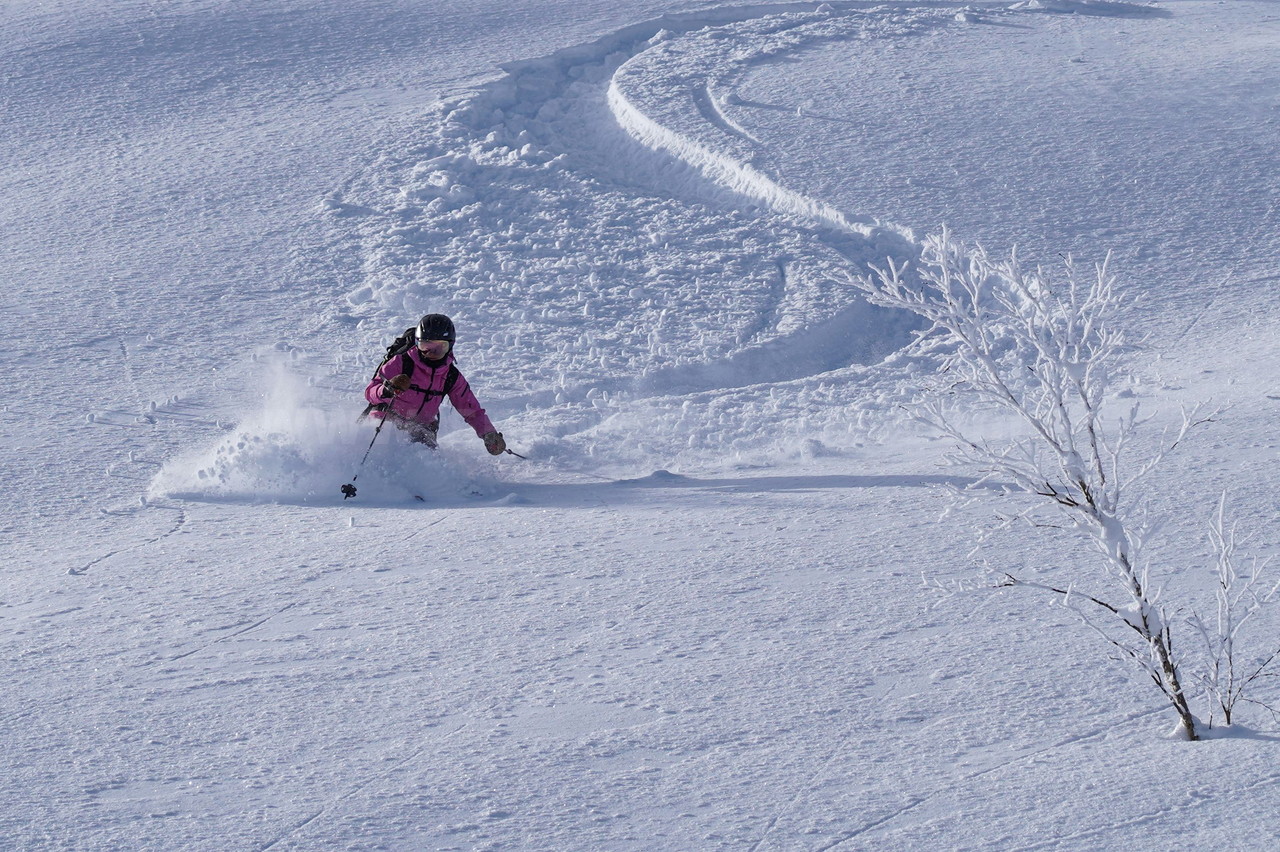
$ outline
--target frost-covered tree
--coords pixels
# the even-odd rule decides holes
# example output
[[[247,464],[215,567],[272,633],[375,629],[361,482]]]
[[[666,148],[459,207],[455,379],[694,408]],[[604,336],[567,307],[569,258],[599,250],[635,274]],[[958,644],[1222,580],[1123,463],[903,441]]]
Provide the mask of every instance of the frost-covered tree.
[[[1231,707],[1276,655],[1241,673],[1234,642],[1241,619],[1253,614],[1269,596],[1259,594],[1256,571],[1243,587],[1230,559],[1234,542],[1218,525],[1220,612],[1216,627],[1193,622],[1209,652],[1208,672],[1188,684],[1182,646],[1174,644],[1179,608],[1163,603],[1143,547],[1154,528],[1133,489],[1195,425],[1208,419],[1200,410],[1183,411],[1182,422],[1141,458],[1131,458],[1132,439],[1143,424],[1135,404],[1112,417],[1126,341],[1115,320],[1124,303],[1106,262],[1083,274],[1070,259],[1057,279],[1041,268],[1025,269],[1014,252],[1008,259],[995,259],[980,247],[968,247],[945,231],[927,240],[916,268],[894,264],[856,282],[874,304],[911,311],[926,321],[916,345],[941,357],[940,385],[913,410],[917,418],[954,440],[960,451],[958,460],[981,471],[977,487],[996,485],[1032,498],[1012,520],[1031,520],[1048,507],[1085,535],[1098,556],[1089,572],[1055,587],[1000,572],[997,585],[1039,588],[1060,597],[1151,679],[1175,710],[1182,733],[1193,741],[1203,734],[1187,688],[1202,688],[1230,722]],[[1013,415],[1022,427],[1013,437],[984,437],[977,427],[963,425],[975,402]]]

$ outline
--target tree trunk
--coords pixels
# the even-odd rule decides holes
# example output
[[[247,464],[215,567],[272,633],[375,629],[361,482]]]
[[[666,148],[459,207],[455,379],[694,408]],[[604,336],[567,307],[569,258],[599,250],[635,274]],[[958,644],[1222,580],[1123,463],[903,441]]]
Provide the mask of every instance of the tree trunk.
[[[1188,741],[1198,741],[1200,738],[1195,718],[1191,712],[1180,682],[1165,635],[1161,634],[1151,638],[1152,644],[1156,651],[1166,692],[1178,716]]]

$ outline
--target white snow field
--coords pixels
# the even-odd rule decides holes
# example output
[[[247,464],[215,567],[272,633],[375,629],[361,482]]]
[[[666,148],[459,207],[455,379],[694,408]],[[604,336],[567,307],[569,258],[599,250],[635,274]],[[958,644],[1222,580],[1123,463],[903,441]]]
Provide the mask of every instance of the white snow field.
[[[937,365],[907,354],[912,318],[867,306],[848,277],[917,254],[923,235],[948,225],[959,237],[1043,263],[1112,259],[1134,301],[1124,322],[1145,345],[1119,391],[1165,422],[1207,399],[1225,408],[1147,481],[1153,513],[1169,518],[1150,549],[1171,605],[1212,608],[1212,559],[1202,533],[1221,492],[1259,557],[1277,553],[1280,263],[1280,5],[1273,2],[711,3],[626,0],[112,0],[8,0],[0,9],[0,238],[3,242],[0,555],[0,849],[437,850],[1273,849],[1280,840],[1280,722],[1262,706],[1245,706],[1230,736],[1185,743],[1164,698],[1068,609],[1028,591],[942,593],[936,588],[981,579],[980,563],[1061,583],[1089,582],[1093,552],[1065,532],[1001,532],[972,547],[1010,506],[998,495],[957,506],[946,487],[973,481],[902,409]],[[437,455],[384,431],[358,421],[364,384],[389,340],[427,311],[455,318],[460,365],[516,453],[492,458],[456,414],[446,414]],[[1253,638],[1275,643],[1280,619],[1265,613]],[[1280,705],[1273,678],[1257,697]],[[358,472],[356,500],[338,493]]]

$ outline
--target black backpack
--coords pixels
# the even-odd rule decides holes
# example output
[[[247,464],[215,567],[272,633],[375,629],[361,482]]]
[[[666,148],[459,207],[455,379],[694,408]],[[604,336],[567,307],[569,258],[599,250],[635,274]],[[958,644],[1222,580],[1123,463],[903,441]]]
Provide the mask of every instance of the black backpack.
[[[392,342],[388,347],[385,355],[375,372],[388,362],[392,358],[407,352],[416,345],[417,337],[417,327],[416,325],[409,328]]]

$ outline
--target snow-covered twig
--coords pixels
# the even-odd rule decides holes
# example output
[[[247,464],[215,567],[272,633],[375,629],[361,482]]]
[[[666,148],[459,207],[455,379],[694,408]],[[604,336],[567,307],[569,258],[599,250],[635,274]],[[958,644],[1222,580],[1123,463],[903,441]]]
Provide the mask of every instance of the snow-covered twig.
[[[1247,573],[1242,573],[1237,563],[1237,535],[1235,527],[1225,524],[1226,493],[1220,497],[1217,511],[1210,525],[1208,535],[1216,556],[1216,619],[1211,627],[1194,612],[1188,621],[1203,641],[1207,665],[1200,675],[1201,686],[1212,704],[1211,714],[1222,713],[1224,724],[1232,724],[1235,707],[1240,701],[1266,706],[1245,696],[1250,685],[1260,678],[1268,675],[1268,669],[1280,656],[1280,646],[1248,665],[1241,660],[1237,645],[1246,624],[1280,593],[1280,581],[1267,588],[1262,585],[1263,572],[1271,560],[1253,560]]]

